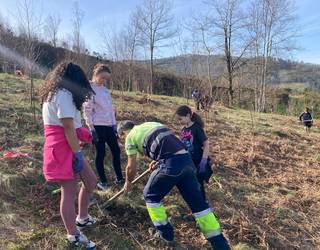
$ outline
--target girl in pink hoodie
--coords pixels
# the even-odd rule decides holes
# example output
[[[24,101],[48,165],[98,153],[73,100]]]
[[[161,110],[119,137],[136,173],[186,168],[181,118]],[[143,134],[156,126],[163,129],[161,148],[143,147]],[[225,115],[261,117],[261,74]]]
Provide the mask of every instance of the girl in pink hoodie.
[[[100,178],[98,185],[99,188],[104,189],[108,188],[107,178],[106,177],[104,168],[105,148],[105,144],[107,143],[111,151],[113,160],[113,166],[117,179],[115,184],[123,184],[124,181],[121,169],[120,152],[117,137],[115,113],[113,109],[111,96],[109,91],[105,86],[111,77],[111,72],[108,66],[100,63],[94,66],[91,86],[95,93],[96,94],[84,104],[84,117],[93,137],[93,141],[96,149],[96,154],[95,165]]]

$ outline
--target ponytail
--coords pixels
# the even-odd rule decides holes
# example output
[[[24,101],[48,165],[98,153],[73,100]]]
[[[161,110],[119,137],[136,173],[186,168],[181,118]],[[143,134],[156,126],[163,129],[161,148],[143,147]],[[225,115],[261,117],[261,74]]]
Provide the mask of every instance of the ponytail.
[[[204,123],[202,119],[197,113],[193,112],[191,116],[191,121],[192,121],[196,123],[203,129],[204,127]]]
[[[202,128],[204,128],[204,123],[202,119],[197,113],[193,112],[192,111],[190,107],[186,105],[183,105],[178,107],[175,113],[180,116],[187,116],[189,114],[191,118],[191,121],[196,123]]]

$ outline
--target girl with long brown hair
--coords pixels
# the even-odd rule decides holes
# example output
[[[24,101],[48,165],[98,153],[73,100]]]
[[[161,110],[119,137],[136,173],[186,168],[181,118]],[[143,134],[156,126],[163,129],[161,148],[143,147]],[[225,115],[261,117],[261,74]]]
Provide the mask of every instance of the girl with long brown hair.
[[[96,185],[97,180],[95,175],[84,156],[79,145],[80,141],[87,143],[91,142],[92,138],[90,133],[87,129],[82,127],[80,111],[83,103],[94,93],[86,76],[82,69],[77,65],[70,62],[61,63],[50,72],[40,90],[42,102],[42,111],[45,135],[45,142],[43,152],[44,163],[43,164],[43,171],[45,178],[48,182],[56,182],[60,184],[61,190],[60,213],[67,232],[67,238],[70,243],[75,246],[85,246],[86,249],[95,249],[95,244],[79,231],[86,226],[94,224],[95,220],[88,214],[89,202],[90,196]],[[79,176],[83,183],[78,196],[78,216],[75,211],[75,201],[77,192],[78,180]]]

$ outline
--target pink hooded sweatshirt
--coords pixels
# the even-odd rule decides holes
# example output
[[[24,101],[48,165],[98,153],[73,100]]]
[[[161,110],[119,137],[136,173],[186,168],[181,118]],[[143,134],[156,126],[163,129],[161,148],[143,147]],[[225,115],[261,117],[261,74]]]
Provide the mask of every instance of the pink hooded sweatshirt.
[[[111,126],[116,125],[115,113],[112,105],[112,101],[111,96],[109,91],[106,87],[102,85],[98,85],[91,81],[91,86],[97,95],[93,95],[92,98],[83,104],[84,117],[87,125],[91,128],[96,125],[105,126]]]

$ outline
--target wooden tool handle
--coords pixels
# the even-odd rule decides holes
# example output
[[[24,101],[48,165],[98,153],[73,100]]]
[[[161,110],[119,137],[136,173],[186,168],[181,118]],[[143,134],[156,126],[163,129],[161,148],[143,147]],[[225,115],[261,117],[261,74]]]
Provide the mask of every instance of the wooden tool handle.
[[[122,189],[108,200],[102,205],[104,207],[111,203],[112,201],[116,199],[124,193],[124,188],[122,188]],[[149,167],[146,171],[145,171],[140,175],[132,181],[132,184],[134,184],[140,180],[142,178],[147,175],[150,171]]]

